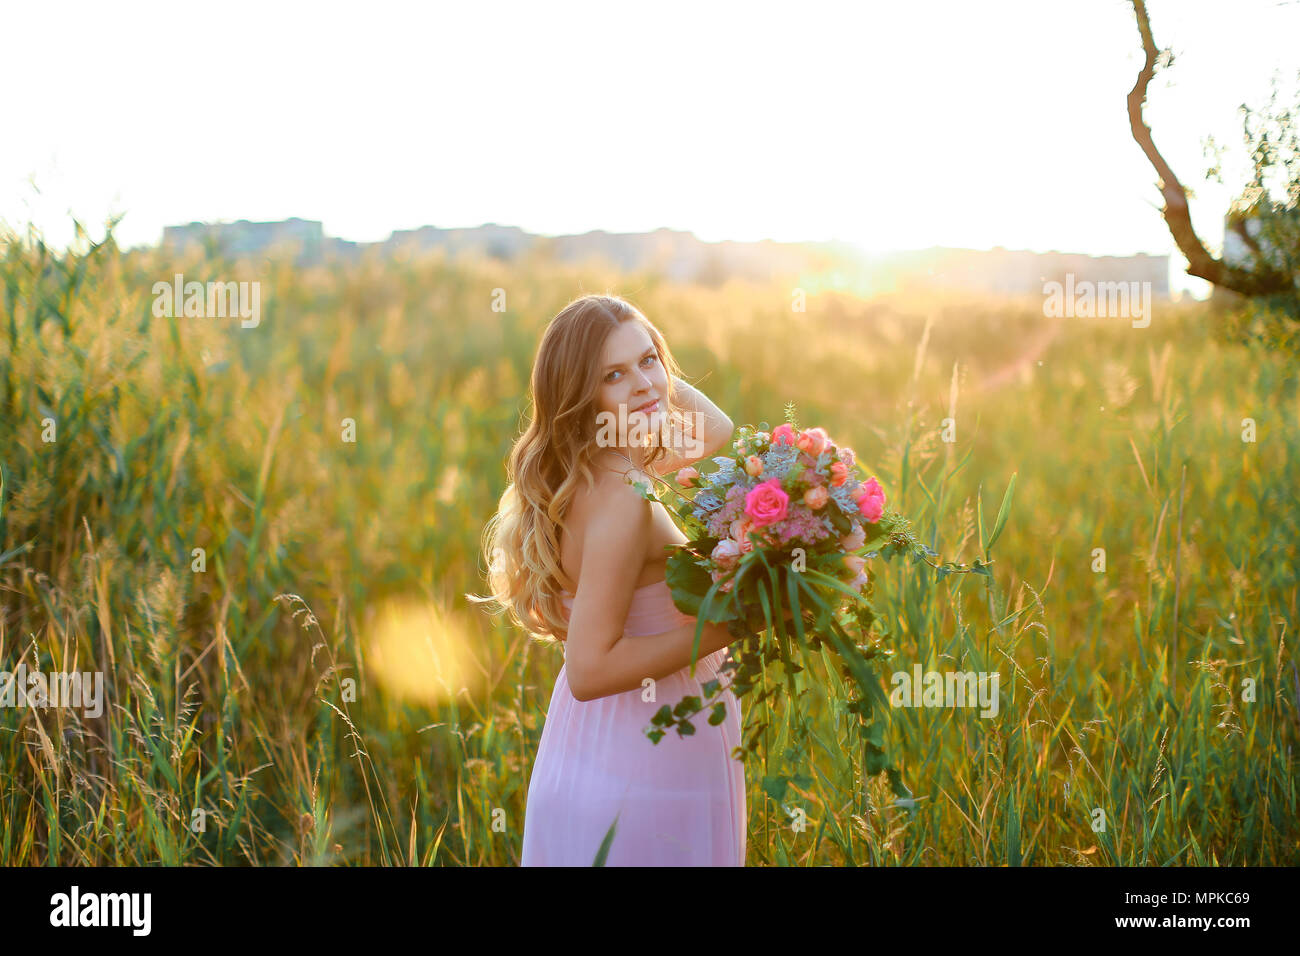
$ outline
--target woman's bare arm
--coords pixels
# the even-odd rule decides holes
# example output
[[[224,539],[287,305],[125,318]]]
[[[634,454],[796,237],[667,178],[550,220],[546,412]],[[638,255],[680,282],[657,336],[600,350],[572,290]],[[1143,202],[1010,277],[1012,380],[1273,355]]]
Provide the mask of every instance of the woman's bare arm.
[[[646,677],[659,681],[690,665],[696,625],[692,623],[656,635],[622,636],[607,655],[600,671],[591,684],[582,684],[580,690],[575,690],[570,676],[570,689],[578,701],[588,701],[641,688]],[[701,634],[698,661],[739,639],[721,625],[706,621]]]
[[[658,634],[635,636],[622,634],[636,583],[643,566],[651,529],[652,505],[619,477],[611,476],[599,480],[583,547],[582,565],[566,638],[566,669],[569,688],[577,700],[586,701],[639,688],[645,678],[662,679],[691,664],[696,622]],[[738,640],[724,625],[704,623],[697,660]]]
[[[676,376],[672,380],[685,416],[685,423],[678,423],[671,430],[673,441],[664,458],[654,464],[650,470],[661,476],[673,473],[685,466],[715,453],[729,442],[735,428],[731,419],[703,393]]]

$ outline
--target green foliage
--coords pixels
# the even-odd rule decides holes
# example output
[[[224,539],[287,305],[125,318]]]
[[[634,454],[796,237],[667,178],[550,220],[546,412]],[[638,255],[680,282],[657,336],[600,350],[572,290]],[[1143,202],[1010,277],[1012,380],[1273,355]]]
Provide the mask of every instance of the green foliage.
[[[1255,343],[1269,351],[1300,358],[1300,85],[1288,95],[1289,104],[1279,105],[1280,85],[1275,75],[1268,105],[1256,110],[1241,104],[1243,148],[1249,163],[1249,179],[1232,202],[1226,216],[1235,241],[1243,228],[1251,238],[1250,243],[1241,240],[1241,260],[1230,260],[1230,264],[1259,273],[1276,272],[1291,279],[1290,287],[1279,292],[1238,300],[1232,295],[1227,296],[1237,304],[1216,313],[1211,324],[1220,341],[1243,345]],[[1207,180],[1223,183],[1224,150],[1210,136],[1206,140],[1206,152],[1213,160],[1206,172]]]
[[[556,266],[427,259],[296,269],[280,260],[245,264],[119,250],[111,239],[64,260],[36,242],[0,245],[0,669],[104,670],[105,714],[0,707],[0,862],[10,865],[514,865],[518,860],[529,773],[561,657],[457,596],[483,590],[479,537],[503,490],[503,461],[518,427],[535,347],[545,322],[581,288],[630,286],[689,372],[736,421],[751,421],[797,398],[802,416],[849,440],[907,518],[873,542],[871,606],[837,618],[835,641],[737,641],[732,650],[767,676],[744,710],[750,863],[817,865],[1293,865],[1299,862],[1295,641],[1300,439],[1294,366],[1258,344],[1229,348],[1208,335],[1204,307],[1167,304],[1143,331],[1078,320],[1025,362],[1045,328],[1040,302],[883,296],[869,304],[818,293],[801,316],[799,371],[790,367],[788,287],[729,285],[725,294]],[[490,683],[434,704],[405,701],[384,685],[366,641],[368,613],[387,597],[436,596]],[[847,661],[881,674],[921,666],[1001,672],[1001,711],[989,719],[965,709],[893,708],[840,666]],[[152,317],[150,286],[178,271],[197,280],[247,276],[264,282],[261,326]],[[954,445],[937,439],[956,363],[965,374]],[[770,612],[790,604],[789,576],[767,591]],[[341,418],[357,420],[357,444],[339,442]],[[792,832],[790,807],[805,809],[810,829]],[[494,288],[508,289],[508,311],[490,311]],[[191,571],[191,548],[207,550],[207,572]],[[42,442],[42,418],[57,420],[58,441]],[[922,356],[912,355],[928,321],[936,330]],[[1258,441],[1242,442],[1240,421],[1258,422]],[[705,685],[695,715],[717,714]],[[357,699],[344,700],[340,681],[356,679]]]
[[[603,838],[597,854],[593,862],[593,866],[597,867],[601,867],[605,866],[609,851],[616,834],[616,830],[619,814],[616,815],[608,830]]]

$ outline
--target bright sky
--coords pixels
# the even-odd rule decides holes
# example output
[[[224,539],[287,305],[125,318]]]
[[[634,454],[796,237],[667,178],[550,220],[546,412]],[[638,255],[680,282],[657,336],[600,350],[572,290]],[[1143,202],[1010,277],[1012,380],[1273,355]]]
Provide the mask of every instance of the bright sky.
[[[1130,135],[1124,103],[1142,58],[1129,0],[930,0],[917,4],[889,2],[423,3],[307,4],[226,2],[208,5],[44,1],[6,5],[0,15],[0,55],[7,69],[6,141],[0,151],[0,217],[12,226],[35,222],[56,246],[71,239],[71,211],[99,234],[109,212],[126,212],[117,234],[125,245],[157,243],[164,225],[206,220],[321,219],[328,235],[363,241],[384,239],[395,228],[508,224],[543,234],[685,228],[703,239],[845,240],[872,249],[1003,247],[1108,254],[1177,253],[1157,209],[1156,176]],[[1237,104],[1264,105],[1274,70],[1292,91],[1300,61],[1300,1],[1149,0],[1156,42],[1176,49],[1177,63],[1152,82],[1146,113],[1158,145],[1184,183],[1198,188],[1192,214],[1203,241],[1221,243],[1222,217],[1233,190],[1204,182],[1203,136],[1212,132],[1243,164]],[[1173,286],[1204,292],[1175,259]]]

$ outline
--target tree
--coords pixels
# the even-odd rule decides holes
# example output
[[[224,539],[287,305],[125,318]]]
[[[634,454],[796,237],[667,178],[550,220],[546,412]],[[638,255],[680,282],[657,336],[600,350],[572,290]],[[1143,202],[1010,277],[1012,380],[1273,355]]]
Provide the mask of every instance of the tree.
[[[1132,134],[1159,176],[1157,184],[1164,198],[1162,213],[1175,242],[1188,262],[1187,272],[1250,300],[1251,325],[1272,326],[1271,339],[1300,340],[1300,215],[1300,143],[1293,109],[1278,111],[1276,81],[1268,108],[1254,113],[1243,103],[1245,145],[1252,159],[1253,177],[1227,213],[1226,225],[1241,245],[1242,255],[1217,258],[1205,249],[1192,224],[1186,190],[1157,148],[1142,114],[1148,86],[1156,71],[1173,65],[1173,51],[1157,49],[1144,0],[1132,0],[1145,58],[1135,85],[1126,98]],[[1280,177],[1286,184],[1286,199],[1280,202],[1271,197],[1265,180]],[[1219,151],[1210,138],[1208,147],[1215,152],[1216,164],[1207,171],[1207,177],[1222,182]]]

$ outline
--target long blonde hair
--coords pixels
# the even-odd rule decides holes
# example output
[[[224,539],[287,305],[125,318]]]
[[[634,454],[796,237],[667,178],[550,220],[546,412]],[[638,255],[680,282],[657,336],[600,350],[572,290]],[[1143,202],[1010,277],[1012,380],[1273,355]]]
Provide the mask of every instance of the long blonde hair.
[[[572,301],[551,320],[542,336],[533,365],[530,387],[531,420],[512,448],[507,464],[507,485],[495,513],[485,527],[481,552],[487,563],[488,596],[465,594],[471,602],[494,604],[540,643],[551,644],[568,639],[560,588],[576,593],[576,582],[569,580],[560,563],[560,529],[567,527],[563,518],[581,477],[589,490],[594,485],[593,466],[597,450],[597,406],[605,341],[621,322],[635,321],[643,324],[668,375],[668,394],[663,396],[668,422],[680,422],[675,382],[680,371],[660,331],[633,304],[615,295],[585,295]],[[650,464],[667,453],[661,433],[651,435]]]

